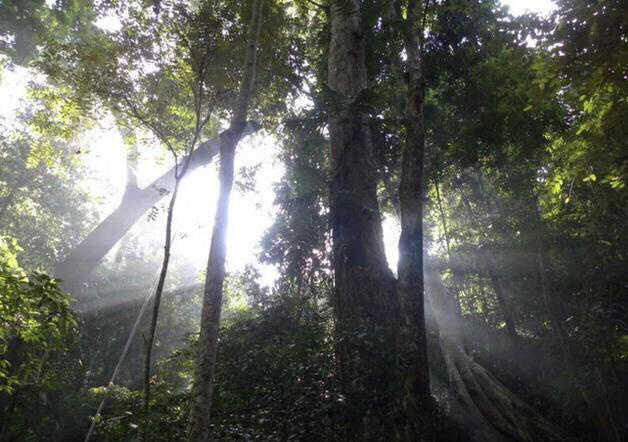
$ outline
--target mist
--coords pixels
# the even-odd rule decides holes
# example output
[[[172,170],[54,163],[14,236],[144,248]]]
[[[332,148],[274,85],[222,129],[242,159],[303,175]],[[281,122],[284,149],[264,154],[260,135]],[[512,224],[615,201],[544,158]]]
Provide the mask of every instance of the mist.
[[[0,441],[352,441],[618,442],[628,439],[628,309],[628,161],[625,144],[628,113],[626,11],[621,2],[547,1],[335,1],[253,0],[132,2],[9,1],[0,4]]]

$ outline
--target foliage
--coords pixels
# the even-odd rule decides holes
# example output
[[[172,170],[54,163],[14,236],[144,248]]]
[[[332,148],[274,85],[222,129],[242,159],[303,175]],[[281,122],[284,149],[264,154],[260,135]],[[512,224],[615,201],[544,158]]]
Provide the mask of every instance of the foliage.
[[[0,239],[0,313],[3,325],[0,332],[0,393],[10,394],[23,385],[36,384],[46,384],[46,361],[51,353],[64,348],[69,337],[76,334],[78,325],[77,319],[70,309],[68,297],[59,291],[58,282],[45,274],[37,272],[27,275],[16,260],[15,251],[19,249],[15,241],[9,242],[5,239]]]
[[[214,439],[227,441],[236,438],[247,440],[324,440],[329,438],[334,412],[338,399],[330,357],[332,349],[328,313],[317,312],[314,304],[304,303],[300,293],[286,287],[280,292],[271,293],[257,286],[255,273],[251,268],[249,272],[229,281],[226,292],[225,319],[221,330],[215,410]],[[191,336],[184,347],[162,360],[154,379],[155,384],[150,425],[152,440],[176,440],[184,434],[187,416],[188,387],[195,364],[196,336]],[[137,429],[140,405],[139,392],[115,386],[108,406],[98,427],[98,433],[110,440],[124,440]],[[92,393],[102,397],[104,389],[93,389]],[[248,307],[243,308],[243,300]]]
[[[79,145],[62,138],[52,136],[49,132],[38,134],[33,126],[37,122],[25,117],[13,122],[13,128],[9,129],[8,125],[1,125],[0,138],[0,234],[16,238],[23,248],[19,252],[21,261],[30,268],[39,268],[51,270],[55,263],[78,243],[84,231],[90,227],[94,212],[89,208],[90,198],[86,191],[75,184],[85,173],[84,167],[80,165],[78,153]],[[47,121],[51,122],[55,114],[50,113]]]
[[[5,1],[0,4],[0,53],[7,54],[15,63],[25,64],[31,61],[36,57],[41,46],[52,40],[60,40],[70,37],[77,28],[94,19],[93,2],[81,0],[58,0],[50,4],[44,0],[29,0],[25,1]]]
[[[546,20],[530,15],[512,17],[495,1],[440,0],[429,4],[424,35],[427,139],[425,215],[427,272],[439,272],[453,294],[469,353],[528,403],[584,439],[597,440],[601,431],[625,439],[627,352],[628,164],[625,123],[628,119],[626,10],[621,1],[558,0],[556,12]],[[17,266],[48,268],[74,246],[90,225],[89,196],[76,184],[84,174],[77,151],[80,132],[110,111],[120,127],[145,129],[178,156],[192,145],[198,115],[210,116],[202,135],[216,131],[232,107],[244,49],[243,24],[248,22],[249,2],[136,1],[99,1],[94,8],[81,2],[7,2],[0,4],[0,49],[15,62],[31,61],[44,74],[31,91],[24,123],[3,125],[0,132],[0,235],[18,239],[22,252],[6,239],[0,247],[2,416],[16,416],[3,432],[21,440],[42,440],[46,426],[60,425],[51,440],[77,438],[99,401],[157,267],[158,245],[146,243],[147,231],[131,233],[91,281],[90,295],[76,304],[84,322],[80,341],[70,346],[78,325],[55,281],[40,273],[28,273]],[[330,306],[333,283],[329,221],[330,160],[327,107],[336,99],[326,85],[330,5],[348,13],[356,1],[306,2],[267,0],[267,26],[262,28],[254,116],[277,136],[277,157],[287,170],[275,187],[275,221],[261,240],[260,261],[278,268],[280,276],[272,289],[261,289],[255,267],[228,279],[220,339],[213,435],[216,440],[333,440],[342,423],[335,325]],[[391,220],[396,217],[406,87],[399,29],[391,7],[404,16],[406,1],[359,1],[368,57],[368,86],[355,105],[368,116],[376,152],[380,206]],[[200,297],[196,263],[174,261],[158,327],[150,420],[152,440],[178,440],[184,436],[195,353]],[[143,343],[138,335],[98,424],[96,437],[105,440],[130,440],[140,424],[140,377]],[[442,440],[470,440],[449,421],[469,429],[448,389],[437,330],[428,330],[434,396],[438,398]],[[117,16],[121,29],[104,30],[95,25],[96,18]],[[255,174],[242,171],[244,188],[252,186]],[[74,424],[63,412],[77,409]],[[29,14],[10,16],[17,5]],[[16,358],[16,343],[27,356]],[[142,130],[128,136],[140,140]]]

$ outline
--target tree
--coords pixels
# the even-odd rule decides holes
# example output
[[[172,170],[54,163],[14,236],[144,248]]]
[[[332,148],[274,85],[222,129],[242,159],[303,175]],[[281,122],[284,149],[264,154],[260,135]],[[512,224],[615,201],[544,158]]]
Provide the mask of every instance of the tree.
[[[70,298],[59,290],[58,282],[43,273],[36,272],[28,274],[20,267],[16,258],[16,252],[20,250],[16,242],[0,237],[0,343],[0,414],[3,418],[0,430],[0,437],[7,440],[24,436],[26,428],[21,428],[17,425],[24,417],[15,409],[19,400],[25,400],[31,388],[35,387],[43,391],[53,388],[59,374],[55,369],[54,362],[57,355],[66,353],[71,342],[76,337],[78,329],[78,319],[69,307]]]
[[[39,123],[44,117],[50,126],[72,123],[59,117],[62,112],[49,112],[42,109],[31,114],[18,115],[10,126],[8,121],[0,123],[0,235],[15,238],[23,246],[19,253],[20,262],[27,268],[36,268],[51,272],[56,261],[78,243],[85,230],[91,227],[95,214],[89,209],[90,197],[85,190],[72,184],[84,177],[86,170],[80,163],[76,153],[77,145],[62,135],[43,131]]]
[[[334,298],[342,390],[347,397],[345,440],[379,440],[386,434],[396,434],[398,439],[424,437],[429,440],[429,399],[429,385],[422,318],[421,276],[422,248],[420,199],[415,192],[421,193],[423,136],[421,126],[422,78],[420,64],[416,4],[413,4],[407,24],[407,48],[410,52],[411,80],[408,91],[409,96],[408,115],[410,119],[400,199],[402,204],[403,233],[400,248],[402,256],[399,289],[387,263],[383,243],[381,221],[376,189],[377,179],[375,157],[368,116],[364,110],[369,92],[367,81],[367,54],[363,33],[360,2],[333,3],[330,9],[331,34],[329,50],[328,83],[332,96],[328,109],[331,158],[330,214],[332,233],[335,287]],[[401,355],[403,380],[397,368],[391,370],[400,354],[404,355],[408,348],[414,354],[407,363]],[[402,320],[401,328],[397,331],[397,321],[401,314]],[[418,123],[417,132],[412,131]]]
[[[191,397],[190,414],[186,439],[191,442],[204,442],[209,440],[210,428],[209,421],[211,414],[212,396],[214,385],[215,369],[225,273],[226,243],[230,194],[233,186],[235,150],[245,127],[248,110],[255,86],[257,49],[262,21],[263,0],[255,0],[252,4],[251,19],[248,35],[239,93],[231,118],[229,130],[221,138],[221,151],[219,176],[220,186],[206,274],[203,305],[201,313],[201,328],[199,340],[198,364]]]
[[[133,175],[129,175],[129,181],[119,206],[110,214],[95,228],[58,263],[55,270],[55,276],[63,281],[64,288],[69,292],[78,293],[98,265],[106,255],[124,236],[137,221],[168,194],[173,192],[175,181],[175,166],[142,190],[133,181]],[[207,165],[219,152],[219,137],[201,143],[193,152],[190,158],[184,158],[180,160],[181,164],[188,164],[187,172],[180,177],[180,181],[197,168]],[[241,137],[243,138],[257,129],[256,123],[251,122],[243,129]]]
[[[197,143],[206,130],[218,98],[220,88],[211,82],[211,65],[220,54],[218,42],[224,38],[220,33],[221,18],[216,16],[212,7],[206,3],[190,11],[184,3],[175,3],[161,14],[143,11],[137,3],[125,6],[131,18],[125,31],[112,35],[94,33],[91,37],[93,45],[51,44],[54,48],[66,53],[66,63],[58,62],[47,53],[41,65],[53,80],[69,83],[74,90],[75,99],[104,101],[126,124],[133,123],[148,131],[167,148],[174,160],[174,182],[167,213],[163,261],[155,290],[152,317],[145,344],[144,385],[144,416],[149,415],[151,359],[161,300],[170,261],[173,216],[180,182],[188,171]],[[130,215],[119,211],[105,221],[79,252],[84,252],[87,247],[90,259],[86,260],[80,253],[67,259],[57,271],[73,274],[81,270],[88,274],[120,236],[143,212],[144,207],[137,205]],[[141,192],[131,184],[127,186],[126,199],[134,199]],[[113,60],[100,57],[103,45],[115,56]],[[85,66],[80,75],[76,75],[73,64]],[[157,65],[155,72],[145,73],[150,63]],[[98,69],[103,69],[107,74],[96,81]],[[70,278],[72,283],[85,279],[86,276]],[[73,267],[78,258],[82,265],[78,269]],[[147,429],[144,425],[142,436],[146,437]],[[156,39],[157,45],[152,45],[151,37]],[[247,122],[243,122],[240,131],[244,130]],[[179,155],[185,158],[179,163]],[[97,245],[94,251],[88,248]]]
[[[527,15],[514,19],[495,1],[334,0],[329,2],[264,1],[264,27],[256,20],[262,1],[168,2],[103,2],[66,28],[51,10],[69,18],[77,1],[50,6],[27,1],[20,10],[35,14],[5,19],[12,5],[0,9],[2,50],[18,62],[12,22],[33,23],[27,59],[50,76],[35,92],[41,99],[29,128],[3,140],[0,198],[0,228],[28,244],[23,263],[49,262],[77,245],[86,224],[66,211],[75,197],[88,198],[68,181],[73,145],[42,149],[38,135],[62,134],[70,141],[101,108],[115,116],[122,130],[149,131],[190,170],[221,150],[221,190],[208,267],[200,344],[194,332],[183,349],[176,349],[173,335],[196,329],[199,284],[186,288],[181,270],[162,271],[163,303],[156,303],[149,333],[159,345],[143,366],[151,393],[142,406],[140,339],[115,389],[94,388],[115,363],[120,339],[125,339],[138,307],[132,296],[149,277],[157,249],[131,236],[90,282],[91,306],[106,305],[102,312],[84,311],[81,345],[52,358],[47,376],[56,377],[67,366],[70,380],[29,386],[16,403],[10,430],[35,440],[59,413],[41,402],[39,393],[59,399],[66,388],[79,415],[106,394],[111,400],[95,423],[100,436],[121,441],[136,436],[131,426],[142,423],[145,439],[170,440],[185,438],[186,424],[217,439],[290,440],[572,440],[555,422],[585,439],[622,440],[626,370],[626,251],[625,64],[625,12],[618,1],[594,3],[561,0],[550,21]],[[285,175],[276,187],[277,219],[262,241],[262,260],[277,265],[280,275],[273,289],[259,289],[254,270],[235,278],[225,274],[227,210],[233,179],[235,149],[248,113],[274,133]],[[139,217],[162,197],[154,188],[138,189],[131,173],[121,207],[58,267],[75,271],[65,282],[81,286],[100,259]],[[220,55],[205,77],[207,96],[216,97],[215,116],[201,136],[216,134],[221,120],[231,126],[209,149],[195,150],[198,61],[208,46]],[[387,267],[381,217],[399,219],[401,230],[397,276]],[[242,63],[255,53],[255,93],[250,106],[240,104],[250,97]],[[93,18],[113,15],[121,19],[121,31],[104,31],[93,26]],[[246,17],[251,16],[250,36],[259,25],[254,53],[246,49]],[[154,183],[156,187],[173,191],[177,170]],[[68,431],[58,429],[51,438],[65,439]],[[53,188],[56,198],[46,199],[45,188]],[[46,257],[32,248],[43,243]],[[46,170],[58,158],[62,167]],[[69,219],[84,225],[71,229]],[[115,282],[112,270],[125,277]]]
[[[30,0],[26,1],[5,1],[0,7],[0,52],[8,55],[11,60],[18,64],[27,64],[38,56],[40,48],[51,40],[61,40],[73,37],[73,31],[94,19],[96,15],[92,3],[81,0],[46,2],[42,0]]]
[[[398,440],[433,440],[432,430],[432,411],[427,354],[427,344],[425,332],[423,260],[423,206],[425,191],[424,169],[425,141],[424,109],[425,91],[425,82],[423,70],[424,56],[424,45],[423,38],[429,3],[410,0],[407,5],[407,16],[404,26],[404,37],[408,83],[406,102],[405,128],[406,138],[403,150],[399,195],[399,207],[401,230],[399,246],[398,280],[397,285],[400,319],[399,344],[400,364],[404,372],[403,385],[406,390],[401,392],[401,408],[405,418],[399,429]]]

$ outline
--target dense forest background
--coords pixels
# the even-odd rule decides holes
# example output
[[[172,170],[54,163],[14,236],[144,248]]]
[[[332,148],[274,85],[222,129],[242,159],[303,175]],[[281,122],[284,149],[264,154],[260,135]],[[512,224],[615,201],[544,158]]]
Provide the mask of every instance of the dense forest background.
[[[0,207],[0,441],[202,441],[420,441],[628,441],[628,4],[621,0],[556,0],[550,15],[515,14],[495,0],[0,0]]]

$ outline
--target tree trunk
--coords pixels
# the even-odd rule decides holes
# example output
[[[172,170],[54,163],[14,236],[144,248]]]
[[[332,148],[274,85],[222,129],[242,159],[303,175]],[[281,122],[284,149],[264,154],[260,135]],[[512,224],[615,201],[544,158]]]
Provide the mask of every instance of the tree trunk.
[[[394,433],[394,410],[391,406],[394,395],[394,345],[393,322],[396,312],[395,281],[386,261],[380,215],[376,192],[377,175],[372,142],[367,117],[357,105],[367,88],[366,56],[359,11],[361,1],[352,0],[348,2],[332,2],[330,9],[331,31],[328,65],[328,85],[334,96],[329,105],[329,129],[331,145],[331,166],[330,211],[333,245],[333,262],[335,282],[333,302],[338,340],[336,349],[343,392],[346,398],[343,417],[344,425],[337,438],[341,440],[354,441],[382,440]]]
[[[144,189],[140,189],[133,185],[127,185],[125,193],[119,206],[106,218],[61,262],[56,266],[55,277],[63,280],[62,289],[67,292],[77,294],[92,272],[104,257],[113,247],[148,210],[162,199],[165,193],[162,189],[172,192],[175,181],[175,168],[173,167]],[[194,152],[190,160],[189,171],[208,164],[218,152],[220,147],[219,139],[214,138],[200,145]],[[242,132],[243,137],[256,131],[259,127],[255,122],[248,123]]]
[[[517,334],[511,310],[505,300],[505,296],[501,282],[496,270],[493,258],[489,255],[490,252],[485,254],[485,261],[487,272],[500,307],[505,323],[507,331],[513,343],[516,344],[519,339],[519,335]]]
[[[156,289],[149,333],[145,341],[144,378],[143,417],[144,421],[142,425],[141,436],[141,440],[146,440],[148,429],[148,421],[150,398],[150,388],[151,358],[162,296],[169,267],[169,263],[171,254],[172,234],[172,226],[174,211],[180,183],[183,176],[176,178],[173,192],[169,204],[166,223],[166,230],[164,246],[164,255]]]
[[[451,242],[449,236],[449,229],[441,195],[440,188],[440,184],[437,179],[435,185],[437,204],[439,211],[443,232],[446,248],[447,255],[450,266],[452,266],[453,262],[451,247]],[[461,280],[460,273],[452,268],[457,311],[460,312],[462,308],[461,299],[461,294],[463,285]]]
[[[517,333],[511,309],[506,301],[501,283],[496,271],[492,250],[484,244],[479,244],[483,251],[483,256],[486,266],[486,270],[488,275],[505,323],[507,331],[514,344],[518,341],[519,337]],[[469,200],[460,185],[459,191],[472,224],[484,237],[490,236],[483,232],[479,218],[472,208]],[[483,199],[488,211],[492,212],[490,203],[481,190],[476,190],[476,197]]]
[[[235,149],[245,127],[249,105],[254,89],[256,69],[256,56],[263,11],[263,0],[254,0],[245,57],[243,77],[241,81],[238,100],[230,124],[230,128],[221,138],[220,152],[221,150],[219,178],[220,184],[219,195],[212,234],[204,291],[196,375],[191,395],[190,413],[187,431],[188,442],[205,442],[209,440],[211,410],[223,293],[223,284],[225,276],[226,242],[230,196],[233,185]]]
[[[423,233],[424,165],[425,137],[423,112],[425,90],[422,69],[422,58],[418,24],[421,14],[419,9],[423,2],[409,0],[404,36],[407,61],[408,85],[406,107],[406,140],[403,152],[400,192],[401,233],[399,243],[399,256],[397,294],[399,302],[400,319],[398,337],[399,366],[403,382],[400,394],[400,408],[403,415],[401,425],[397,425],[397,441],[426,441],[433,440],[431,416],[432,412],[430,392],[425,329],[423,265]]]

